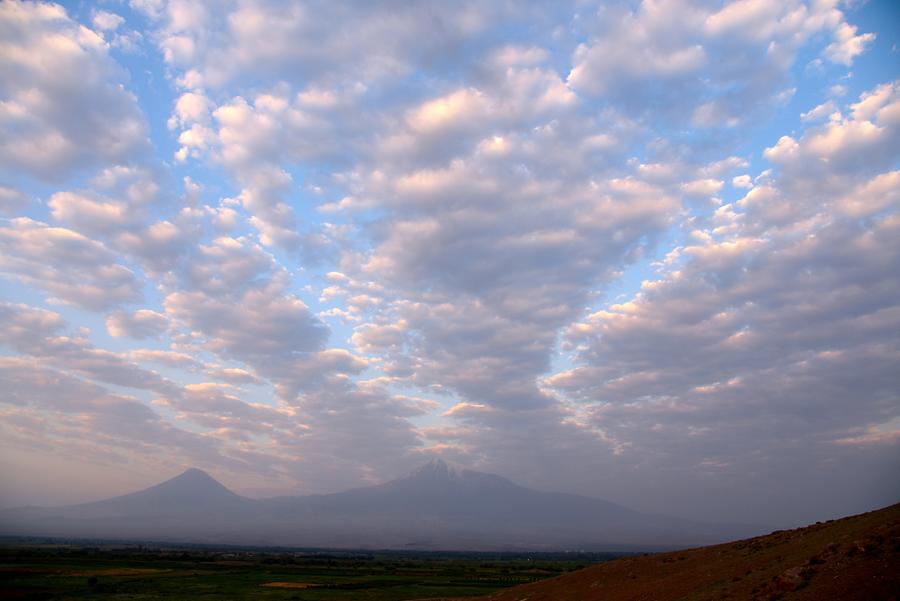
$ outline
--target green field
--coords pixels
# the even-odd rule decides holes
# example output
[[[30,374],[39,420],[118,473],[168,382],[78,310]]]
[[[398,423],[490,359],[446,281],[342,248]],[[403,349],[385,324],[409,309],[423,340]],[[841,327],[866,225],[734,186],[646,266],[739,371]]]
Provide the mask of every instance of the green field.
[[[7,599],[285,599],[341,601],[346,600],[401,600],[482,595],[503,588],[558,575],[600,561],[612,559],[621,554],[544,553],[532,554],[359,552],[197,548],[157,548],[142,546],[17,543],[0,546],[0,598]]]

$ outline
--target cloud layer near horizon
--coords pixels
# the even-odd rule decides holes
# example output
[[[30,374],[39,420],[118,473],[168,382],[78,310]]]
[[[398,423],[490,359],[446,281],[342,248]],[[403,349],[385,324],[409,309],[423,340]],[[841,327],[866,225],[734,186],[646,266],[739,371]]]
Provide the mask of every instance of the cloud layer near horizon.
[[[147,483],[188,465],[203,466],[247,494],[327,491],[389,479],[436,455],[538,487],[591,494],[645,509],[694,517],[785,523],[852,512],[896,500],[900,409],[900,84],[887,32],[860,30],[852,9],[832,1],[739,0],[728,4],[663,0],[628,3],[354,3],[134,0],[71,11],[53,4],[9,1],[0,5],[0,269],[1,416],[5,474],[19,473],[3,504],[91,498],[91,491],[119,492],[116,482]],[[854,66],[868,60],[864,77],[854,77]]]

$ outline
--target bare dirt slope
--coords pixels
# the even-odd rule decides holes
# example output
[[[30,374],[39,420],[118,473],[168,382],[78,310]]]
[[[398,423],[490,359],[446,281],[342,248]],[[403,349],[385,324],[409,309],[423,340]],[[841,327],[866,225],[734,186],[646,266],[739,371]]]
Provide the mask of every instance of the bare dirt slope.
[[[481,599],[495,601],[597,601],[757,599],[871,601],[900,601],[900,503],[877,511],[731,543],[662,554],[621,559],[551,579],[504,590]]]

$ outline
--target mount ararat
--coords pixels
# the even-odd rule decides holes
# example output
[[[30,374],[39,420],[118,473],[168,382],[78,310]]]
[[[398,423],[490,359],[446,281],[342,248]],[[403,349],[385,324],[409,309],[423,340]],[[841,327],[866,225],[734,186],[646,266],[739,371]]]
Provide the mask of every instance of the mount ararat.
[[[202,470],[190,469],[176,477],[145,490],[97,502],[59,507],[21,507],[0,511],[0,535],[14,535],[275,546],[427,550],[623,550],[704,545],[758,534],[763,528],[745,525],[700,523],[667,516],[640,513],[604,500],[571,494],[537,491],[520,486],[502,477],[450,465],[435,459],[404,477],[383,484],[330,494],[253,499],[235,494]]]

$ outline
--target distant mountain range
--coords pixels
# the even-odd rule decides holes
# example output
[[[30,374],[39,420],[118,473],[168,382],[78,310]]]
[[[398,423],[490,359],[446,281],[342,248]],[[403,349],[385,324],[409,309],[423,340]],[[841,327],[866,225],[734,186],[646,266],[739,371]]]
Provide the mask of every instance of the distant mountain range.
[[[761,527],[699,523],[667,516],[640,513],[604,500],[569,494],[536,491],[517,485],[502,477],[453,466],[435,459],[405,477],[382,484],[333,494],[279,497],[259,500],[238,496],[202,470],[191,469],[172,479],[142,491],[97,502],[60,507],[23,507],[0,511],[0,535],[14,535],[304,547],[407,549],[412,550],[558,550],[562,549],[615,550],[703,545],[758,534]]]

